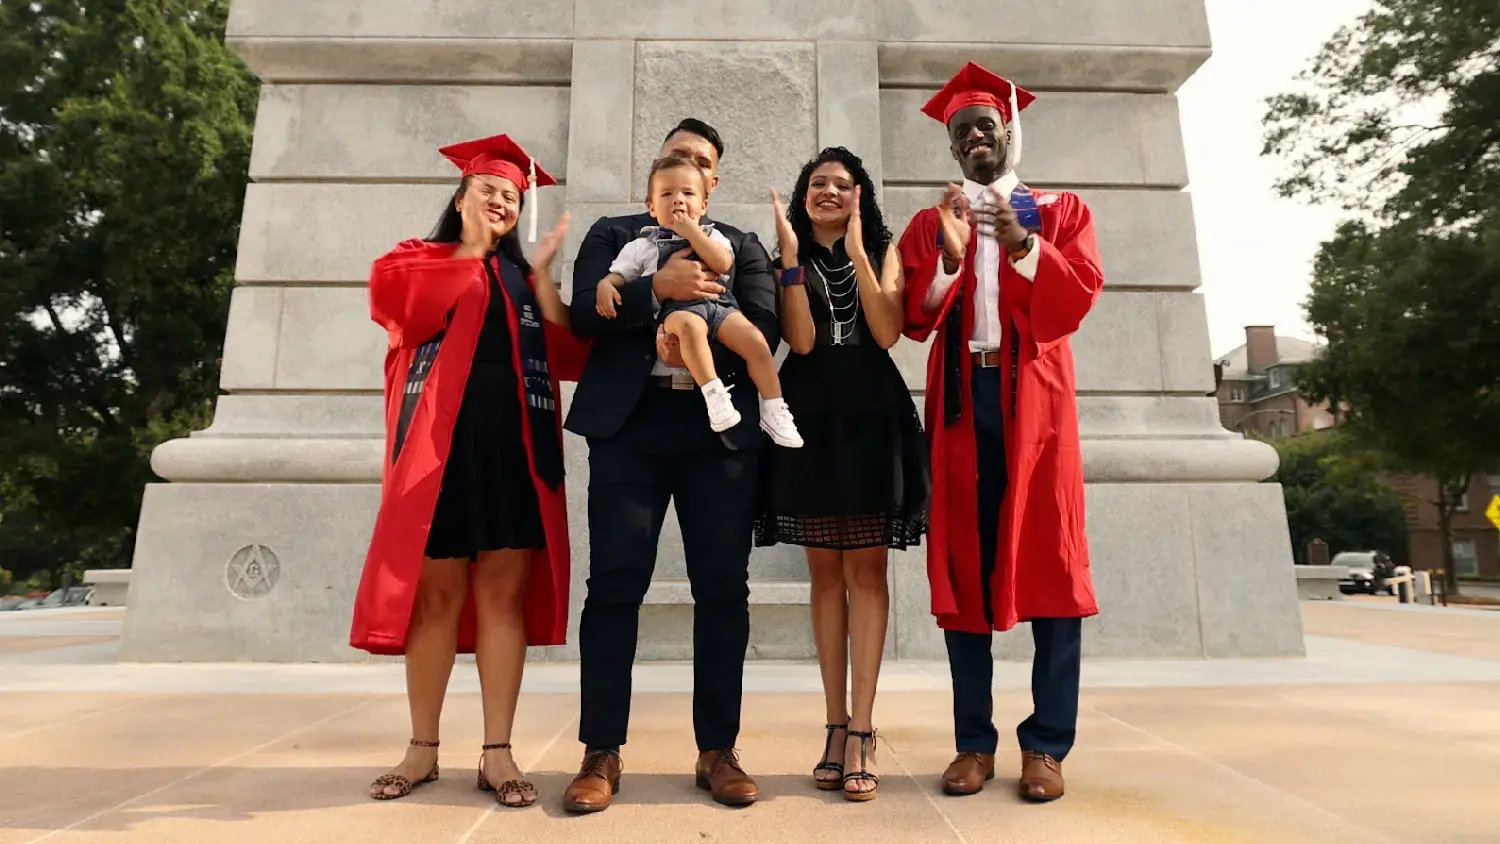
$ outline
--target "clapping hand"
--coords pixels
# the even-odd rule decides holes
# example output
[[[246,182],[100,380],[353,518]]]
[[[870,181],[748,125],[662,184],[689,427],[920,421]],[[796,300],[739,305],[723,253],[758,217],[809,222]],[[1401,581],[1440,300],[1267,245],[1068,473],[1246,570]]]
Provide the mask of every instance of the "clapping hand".
[[[565,212],[559,219],[551,231],[544,236],[537,248],[533,262],[533,266],[541,273],[550,273],[552,265],[565,240],[570,222],[570,214]]]
[[[950,183],[945,190],[940,203],[936,206],[942,239],[942,245],[945,258],[954,263],[963,261],[973,230],[970,220],[971,215],[968,202],[960,186]]]
[[[799,244],[797,236],[791,225],[777,191],[773,188],[770,192],[781,260],[783,269],[787,269],[797,266],[797,261]]]
[[[851,258],[865,257],[865,246],[863,240],[862,213],[861,208],[862,186],[856,184],[853,189],[852,200],[852,208],[847,224],[845,239],[845,250]]]

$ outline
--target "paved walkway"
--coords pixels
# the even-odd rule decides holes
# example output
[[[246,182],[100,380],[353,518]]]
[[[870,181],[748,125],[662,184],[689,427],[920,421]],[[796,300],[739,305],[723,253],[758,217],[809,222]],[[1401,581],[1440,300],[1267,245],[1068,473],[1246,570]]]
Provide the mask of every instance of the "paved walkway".
[[[809,771],[821,746],[822,705],[814,666],[780,663],[750,665],[741,745],[747,767],[761,782],[763,801],[748,810],[729,810],[706,801],[691,781],[690,670],[683,665],[641,665],[621,795],[608,813],[579,818],[564,815],[556,802],[578,760],[575,666],[531,665],[514,738],[519,760],[534,775],[544,799],[529,811],[499,809],[472,787],[481,734],[473,666],[457,670],[444,724],[444,779],[399,802],[377,803],[363,797],[365,784],[398,757],[405,738],[400,666],[144,666],[113,663],[119,611],[0,614],[0,844],[152,842],[394,842],[832,842],[1495,842],[1500,835],[1500,614],[1352,602],[1304,604],[1308,659],[1087,663],[1078,749],[1067,762],[1070,795],[1054,805],[1021,804],[1011,785],[1020,760],[1005,750],[996,783],[974,798],[944,798],[935,781],[952,754],[944,665],[906,662],[887,665],[877,712],[884,779],[876,802],[857,806],[811,788]],[[997,674],[997,721],[1017,723],[1029,709],[1026,666],[1002,664]]]

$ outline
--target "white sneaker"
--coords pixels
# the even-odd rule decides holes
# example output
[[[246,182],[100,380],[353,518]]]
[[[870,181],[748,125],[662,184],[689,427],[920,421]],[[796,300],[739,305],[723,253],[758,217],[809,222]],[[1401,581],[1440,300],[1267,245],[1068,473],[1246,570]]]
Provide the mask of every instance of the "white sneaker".
[[[788,448],[802,448],[804,442],[795,424],[790,409],[783,398],[762,400],[760,408],[760,426],[777,445]]]
[[[721,380],[717,379],[701,387],[706,403],[711,429],[715,432],[722,432],[739,424],[742,418],[741,414],[734,406],[730,397],[730,388],[724,385]]]

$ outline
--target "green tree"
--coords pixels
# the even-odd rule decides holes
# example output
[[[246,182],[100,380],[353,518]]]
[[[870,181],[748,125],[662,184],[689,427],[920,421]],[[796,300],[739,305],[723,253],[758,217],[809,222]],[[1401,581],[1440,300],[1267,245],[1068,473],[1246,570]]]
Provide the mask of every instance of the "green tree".
[[[1463,487],[1471,471],[1500,459],[1500,249],[1500,6],[1492,0],[1376,0],[1371,11],[1330,39],[1300,79],[1298,90],[1270,99],[1265,154],[1283,157],[1292,167],[1278,186],[1283,195],[1337,205],[1359,214],[1319,250],[1307,310],[1308,320],[1327,345],[1321,357],[1299,370],[1299,385],[1314,399],[1327,399],[1339,409],[1349,437],[1368,453],[1379,455],[1384,469],[1433,476],[1442,490]],[[1457,588],[1450,529],[1455,500],[1445,495],[1437,504],[1450,590]]]
[[[256,81],[222,42],[228,2],[209,0],[40,0],[0,4],[0,556],[21,580],[40,570],[60,571],[67,565],[128,566],[151,447],[203,420],[215,389],[257,96]]]
[[[1408,544],[1405,516],[1399,501],[1379,483],[1378,475],[1368,470],[1360,455],[1351,453],[1351,442],[1339,431],[1324,431],[1274,441],[1281,464],[1273,480],[1282,485],[1294,555],[1297,562],[1306,565],[1308,544],[1315,538],[1328,543],[1330,553],[1365,550],[1384,550],[1398,560],[1405,560]]]

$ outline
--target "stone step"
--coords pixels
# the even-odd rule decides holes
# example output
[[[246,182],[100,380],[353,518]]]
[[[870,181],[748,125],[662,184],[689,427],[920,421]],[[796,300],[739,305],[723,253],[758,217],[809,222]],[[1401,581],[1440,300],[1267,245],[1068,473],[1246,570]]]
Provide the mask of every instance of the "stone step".
[[[811,632],[809,608],[810,585],[807,581],[785,580],[751,580],[750,585],[751,637],[746,659],[812,659],[816,657]],[[693,605],[689,581],[685,579],[668,579],[654,580],[641,609],[637,649],[637,660],[656,661],[691,660],[693,653]]]

